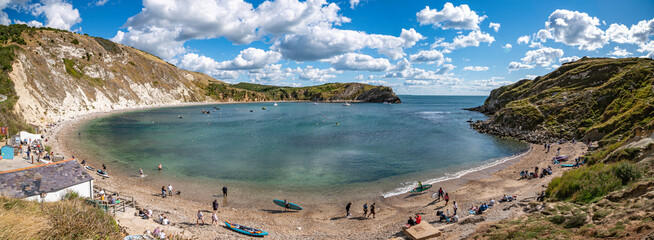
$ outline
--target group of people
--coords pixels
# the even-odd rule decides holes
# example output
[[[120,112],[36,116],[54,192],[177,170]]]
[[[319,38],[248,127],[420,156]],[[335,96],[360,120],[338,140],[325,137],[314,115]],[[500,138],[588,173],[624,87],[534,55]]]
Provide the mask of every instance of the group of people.
[[[491,204],[483,203],[479,205],[475,205],[473,204],[469,210],[469,213],[472,214],[477,215],[481,214],[485,211],[492,207],[494,204],[494,200],[491,200]]]
[[[410,216],[407,222],[407,225],[405,225],[405,228],[409,228],[415,225],[417,225],[421,223],[422,221],[422,217],[417,213],[416,212],[415,216]]]
[[[170,184],[166,187],[167,186],[162,186],[161,190],[161,194],[162,198],[165,198],[167,196],[173,196],[173,188],[171,184]],[[174,194],[179,195],[181,195],[181,193],[182,192],[178,191]]]
[[[541,169],[540,174],[539,171],[539,167],[537,166],[535,167],[534,172],[530,172],[527,170],[521,171],[520,174],[521,179],[524,179],[541,178],[547,175],[551,175],[552,173],[552,169],[550,165],[547,166],[549,167]]]
[[[367,218],[371,216],[373,217],[371,218],[375,218],[376,210],[376,203],[373,202],[372,205],[368,205],[367,201],[366,203],[363,204],[363,215],[360,217],[365,218]],[[349,202],[346,206],[345,208],[346,212],[346,216],[347,218],[351,218],[351,209],[353,202]]]

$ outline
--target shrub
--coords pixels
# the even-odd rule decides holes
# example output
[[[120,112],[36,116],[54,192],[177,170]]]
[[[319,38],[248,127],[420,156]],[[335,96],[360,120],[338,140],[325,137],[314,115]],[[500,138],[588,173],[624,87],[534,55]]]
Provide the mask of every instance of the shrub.
[[[642,173],[634,164],[627,162],[623,162],[615,164],[607,165],[601,163],[576,169],[566,172],[560,177],[554,178],[547,187],[547,195],[552,198],[559,200],[569,200],[578,203],[588,203],[593,201],[641,177]]]
[[[80,42],[76,39],[74,39],[70,42],[73,44],[78,45],[79,43]]]
[[[559,215],[555,215],[557,216],[550,217],[548,220],[553,223],[559,225],[557,224],[561,224],[564,223],[566,219],[564,218],[566,217]]]
[[[638,179],[642,176],[642,172],[636,165],[626,162],[621,162],[613,166],[613,171],[616,176],[622,181],[622,185],[625,185],[630,182],[634,180]]]
[[[566,221],[564,227],[567,228],[578,228],[585,225],[586,221],[586,215],[584,214],[576,214],[574,215]]]

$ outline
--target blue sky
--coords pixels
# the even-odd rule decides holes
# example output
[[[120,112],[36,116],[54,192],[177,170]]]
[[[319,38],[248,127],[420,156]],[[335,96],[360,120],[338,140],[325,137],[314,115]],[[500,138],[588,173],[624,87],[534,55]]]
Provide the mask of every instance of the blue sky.
[[[329,82],[361,82],[392,87],[401,94],[458,95],[487,95],[490,90],[520,80],[545,74],[567,61],[572,61],[584,56],[599,57],[654,57],[654,1],[421,1],[346,0],[336,1],[314,0],[305,1],[287,0],[252,1],[236,0],[149,0],[141,1],[115,0],[75,1],[53,0],[0,0],[0,24],[26,23],[33,26],[48,26],[102,37],[152,53],[182,68],[206,73],[217,79],[232,83],[241,82],[296,86],[314,85]]]

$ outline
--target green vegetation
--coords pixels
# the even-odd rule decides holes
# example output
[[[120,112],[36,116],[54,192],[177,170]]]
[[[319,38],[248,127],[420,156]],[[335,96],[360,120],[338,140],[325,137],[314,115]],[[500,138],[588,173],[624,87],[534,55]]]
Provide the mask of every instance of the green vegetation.
[[[25,123],[23,119],[17,114],[13,110],[18,98],[15,90],[13,81],[9,78],[8,74],[12,69],[12,63],[15,58],[15,53],[13,52],[20,48],[14,45],[10,45],[8,46],[0,46],[0,94],[6,96],[6,100],[0,103],[0,122],[1,126],[8,126],[10,135],[12,135],[23,130],[28,130],[32,128],[29,125]]]
[[[608,164],[598,163],[587,167],[583,167],[565,172],[561,177],[554,178],[549,184],[546,192],[549,197],[558,200],[568,200],[577,203],[589,203],[597,200],[610,192],[618,189],[633,181],[638,179],[642,176],[642,172],[635,164],[628,162],[619,162],[621,163]]]
[[[118,239],[123,236],[115,220],[108,214],[99,209],[85,203],[83,199],[77,198],[71,194],[68,200],[58,202],[41,204],[36,202],[0,197],[0,239],[14,239],[18,240],[23,239]]]
[[[93,78],[84,74],[84,73],[80,66],[77,65],[74,60],[68,59],[62,59],[64,63],[66,71],[70,76],[74,77],[74,78],[87,80],[91,85],[98,86],[103,86],[105,81],[99,78]]]
[[[121,52],[121,50],[118,46],[118,45],[111,41],[103,38],[97,37],[93,37],[106,51],[115,54],[117,54]]]
[[[13,43],[19,44],[21,45],[25,45],[26,43],[22,36],[22,32],[26,30],[31,29],[33,29],[24,24],[14,24],[16,25],[3,26],[5,25],[0,25],[0,43],[4,44]]]
[[[80,42],[76,39],[74,39],[70,42],[73,44],[78,45],[79,43]]]
[[[301,87],[291,87],[275,86],[246,83],[240,83],[232,85],[221,83],[211,83],[205,88],[207,91],[207,95],[220,99],[226,99],[231,98],[237,101],[242,101],[248,99],[255,99],[271,101],[275,100],[282,101],[291,101],[295,100],[306,101],[317,101],[346,100],[355,101],[357,96],[376,89],[390,90],[390,88],[381,87],[364,84],[354,83],[329,83],[317,86]]]

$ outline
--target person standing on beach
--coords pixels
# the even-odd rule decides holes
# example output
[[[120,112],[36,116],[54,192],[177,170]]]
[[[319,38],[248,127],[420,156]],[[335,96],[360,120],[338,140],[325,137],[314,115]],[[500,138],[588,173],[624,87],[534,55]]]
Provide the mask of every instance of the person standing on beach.
[[[165,198],[166,196],[166,190],[165,186],[162,186],[161,190],[162,196],[162,198]]]
[[[449,197],[448,193],[445,193],[444,199],[446,203],[445,205],[446,207],[449,201]]]
[[[108,170],[107,169],[105,163],[103,163],[102,166],[104,171]]]
[[[170,183],[168,186],[168,190],[169,196],[172,196],[173,194],[173,187]]]
[[[217,199],[215,199],[212,203],[212,205],[214,213],[218,210],[219,205]]]
[[[349,202],[346,206],[345,208],[346,210],[346,217],[349,218],[351,217],[350,210],[352,203],[353,202]]]
[[[158,170],[161,171],[162,169],[162,164],[159,164],[158,166]]]
[[[363,206],[363,213],[364,211],[363,216],[364,218],[367,217],[368,211],[368,206],[367,201]]]
[[[441,197],[443,197],[444,192],[442,188],[443,187],[439,188],[438,193],[438,199],[440,202]]]
[[[456,202],[457,201],[453,201],[453,207],[454,215],[455,215],[457,214],[458,206]]]
[[[200,220],[203,224],[207,224],[203,221],[203,213],[200,211],[202,210],[198,210],[197,216],[196,225],[199,225]]]
[[[214,212],[212,215],[212,225],[216,225],[218,222],[218,218],[216,213]]]
[[[375,203],[373,203],[370,207],[370,214],[368,216],[372,215],[373,218],[375,218],[375,212],[376,214],[375,209]]]
[[[223,194],[223,198],[226,198],[227,197],[227,193],[228,189],[226,186],[223,186],[222,190]]]
[[[557,156],[559,156],[561,148],[559,146],[557,149]]]

